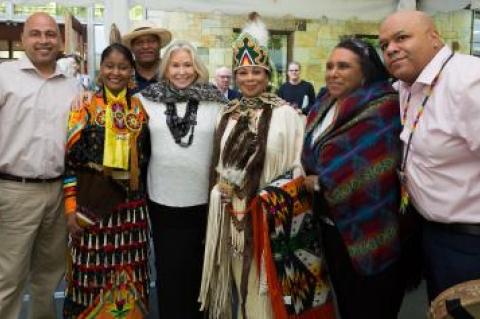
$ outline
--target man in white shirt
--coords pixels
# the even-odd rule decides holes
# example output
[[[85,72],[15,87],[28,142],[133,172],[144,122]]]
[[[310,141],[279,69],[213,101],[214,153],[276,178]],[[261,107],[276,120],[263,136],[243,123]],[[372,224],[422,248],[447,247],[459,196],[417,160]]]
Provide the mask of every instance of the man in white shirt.
[[[25,50],[26,56],[18,61],[7,62],[0,64],[0,318],[12,319],[19,317],[23,290],[28,277],[30,281],[30,290],[32,301],[31,318],[55,318],[55,311],[53,301],[53,293],[63,275],[65,268],[66,238],[66,227],[63,212],[63,187],[61,179],[64,168],[64,158],[67,129],[67,121],[71,101],[80,88],[75,79],[67,76],[56,66],[56,59],[61,47],[61,37],[59,29],[54,19],[45,13],[35,13],[26,20],[22,35],[22,44]]]
[[[419,11],[402,11],[389,16],[382,24],[380,30],[380,43],[387,69],[398,79],[401,113],[404,127],[400,137],[404,145],[404,151],[401,169],[405,188],[409,196],[409,201],[425,219],[422,242],[429,299],[433,299],[442,291],[451,286],[468,280],[480,278],[480,58],[454,53],[442,42],[431,18]]]

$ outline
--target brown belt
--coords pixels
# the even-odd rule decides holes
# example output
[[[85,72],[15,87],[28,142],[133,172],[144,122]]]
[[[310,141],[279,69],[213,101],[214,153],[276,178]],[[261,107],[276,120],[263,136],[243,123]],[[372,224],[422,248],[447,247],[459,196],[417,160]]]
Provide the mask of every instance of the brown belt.
[[[30,178],[17,176],[4,173],[0,173],[0,179],[25,183],[49,183],[54,182],[59,180],[63,177],[61,176],[60,176],[52,178]]]

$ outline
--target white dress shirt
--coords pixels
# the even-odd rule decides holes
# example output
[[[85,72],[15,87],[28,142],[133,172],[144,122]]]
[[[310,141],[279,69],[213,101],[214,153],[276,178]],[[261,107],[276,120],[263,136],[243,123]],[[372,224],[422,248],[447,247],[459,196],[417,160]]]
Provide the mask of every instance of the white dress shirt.
[[[197,123],[195,127],[193,141],[189,147],[182,147],[176,144],[167,124],[165,114],[166,104],[153,102],[140,96],[143,105],[149,116],[149,126],[151,138],[151,156],[149,164],[147,181],[149,198],[153,201],[166,206],[179,207],[193,206],[207,203],[209,187],[209,173],[212,154],[214,133],[217,115],[224,105],[216,102],[200,102],[197,113]],[[186,111],[186,102],[176,103],[178,116],[183,117]],[[183,140],[188,141],[188,135]]]
[[[421,214],[429,220],[447,223],[459,222],[468,223],[480,223],[480,58],[456,53],[445,67],[425,107],[424,112],[414,133],[406,165],[407,188],[413,202]],[[398,85],[402,118],[406,108],[408,95],[411,94],[405,125],[401,135],[402,142],[406,145],[414,121],[428,88],[439,71],[443,62],[451,55],[451,50],[445,46],[423,70],[415,82],[410,86],[406,83],[400,81]]]
[[[4,173],[29,178],[52,178],[57,177],[63,173],[68,116],[72,99],[79,92],[80,88],[75,79],[66,77],[58,67],[50,77],[45,78],[40,75],[27,56],[17,61],[0,63],[0,173]]]

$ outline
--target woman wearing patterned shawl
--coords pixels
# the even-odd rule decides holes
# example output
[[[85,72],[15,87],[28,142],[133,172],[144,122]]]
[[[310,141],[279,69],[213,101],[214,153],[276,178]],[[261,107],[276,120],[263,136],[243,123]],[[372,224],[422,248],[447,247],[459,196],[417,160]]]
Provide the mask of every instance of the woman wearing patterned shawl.
[[[209,313],[209,318],[232,319],[231,294],[234,289],[238,298],[238,309],[234,310],[241,318],[318,318],[318,316],[296,316],[305,310],[304,305],[318,304],[328,298],[328,291],[324,285],[317,285],[317,292],[312,290],[303,294],[308,301],[296,303],[297,299],[281,290],[281,283],[275,275],[276,270],[285,274],[285,268],[275,268],[271,252],[266,245],[262,246],[258,242],[270,242],[267,222],[256,224],[255,220],[263,221],[268,216],[252,206],[258,191],[289,170],[293,176],[303,176],[300,160],[304,129],[304,117],[277,96],[266,91],[271,71],[271,67],[266,46],[268,34],[264,24],[258,20],[257,13],[252,13],[250,24],[246,27],[234,44],[234,76],[242,94],[242,99],[232,101],[219,117],[215,136],[211,176],[211,187],[202,286],[199,300]],[[323,272],[317,267],[314,271],[318,280]],[[313,302],[314,296],[318,296],[317,303]],[[275,226],[270,229],[275,233]]]
[[[209,176],[209,170],[212,153],[214,132],[217,115],[227,102],[218,89],[208,82],[208,71],[199,58],[194,47],[186,41],[175,41],[166,49],[160,65],[160,82],[151,85],[142,91],[142,102],[149,116],[149,125],[152,149],[147,178],[150,214],[155,249],[157,278],[157,292],[160,318],[177,319],[188,319],[204,318],[197,300],[200,287],[204,246],[203,242],[206,228]]]
[[[326,64],[326,90],[319,96],[308,117],[302,160],[307,173],[306,187],[314,193],[317,209],[320,216],[326,259],[342,319],[359,318],[374,318],[383,319],[396,318],[402,301],[404,289],[400,275],[399,258],[400,252],[398,218],[400,190],[396,173],[400,152],[399,136],[400,128],[398,97],[388,81],[388,75],[374,48],[357,39],[347,39],[340,42],[332,52]]]
[[[141,172],[148,160],[147,117],[139,100],[131,95],[127,85],[133,73],[134,61],[129,49],[120,44],[116,43],[106,47],[101,56],[100,73],[101,89],[89,99],[85,99],[80,107],[71,111],[69,120],[64,188],[67,225],[71,236],[69,262],[66,276],[67,284],[64,308],[64,318],[144,318],[148,308],[149,275],[148,266],[148,228],[146,204],[146,195]]]

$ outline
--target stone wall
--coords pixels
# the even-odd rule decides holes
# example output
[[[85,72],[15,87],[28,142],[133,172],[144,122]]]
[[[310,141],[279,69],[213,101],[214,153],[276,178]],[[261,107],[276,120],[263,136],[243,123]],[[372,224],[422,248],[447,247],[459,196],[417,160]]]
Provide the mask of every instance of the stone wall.
[[[460,10],[449,13],[440,13],[434,16],[435,23],[440,33],[446,44],[453,48],[457,51],[466,54],[470,54],[471,50],[472,22],[472,17],[473,11],[469,10]]]
[[[292,59],[298,61],[302,67],[302,78],[312,82],[317,90],[324,85],[325,62],[330,52],[342,36],[359,34],[373,36],[378,35],[379,21],[335,20],[324,17],[314,20],[302,20],[291,18],[273,19],[263,17],[264,21],[270,30],[292,32]],[[216,68],[223,65],[232,66],[232,52],[231,45],[234,38],[234,29],[241,29],[246,20],[246,16],[234,16],[217,13],[208,14],[204,13],[193,13],[149,11],[149,19],[154,21],[161,26],[170,29],[174,39],[184,39],[192,42],[198,49],[200,55],[206,64],[212,77]],[[447,44],[451,46],[453,42],[457,42],[459,51],[466,53],[470,53],[471,21],[471,10],[463,10],[446,14],[438,14],[434,19]]]

